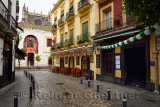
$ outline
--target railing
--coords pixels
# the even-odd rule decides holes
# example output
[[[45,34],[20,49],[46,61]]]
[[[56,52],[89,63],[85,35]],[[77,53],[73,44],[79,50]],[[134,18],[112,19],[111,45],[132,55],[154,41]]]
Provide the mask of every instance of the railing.
[[[90,37],[90,33],[88,32],[81,35],[78,35],[77,38],[77,44],[85,43],[86,42],[90,42],[91,41]]]
[[[15,31],[16,33],[16,27],[17,23],[15,19],[14,19],[12,15],[10,15],[10,25],[11,29]]]
[[[61,25],[59,24],[64,23],[64,16],[62,17],[58,20],[58,25]]]
[[[72,46],[70,45],[74,45],[74,39],[72,42],[70,39],[66,39],[65,42],[64,46],[67,47]]]
[[[69,9],[69,10],[66,14],[66,19],[67,19],[72,16],[74,16],[74,9],[73,8]]]
[[[53,24],[52,27],[52,33],[56,27],[57,29],[57,24]]]
[[[8,21],[8,19],[9,11],[1,0],[0,1],[0,17],[4,18],[7,23]]]
[[[97,24],[96,25],[96,29],[95,27],[96,33],[103,31],[109,31],[117,28],[124,27],[130,25],[132,25],[136,23],[135,20],[134,21],[131,17],[130,19],[128,18],[125,24],[124,22],[123,24],[122,19],[122,15],[118,15],[114,18],[109,18]]]
[[[89,5],[89,1],[87,0],[80,0],[80,2],[78,4],[78,11],[82,8],[87,5]]]

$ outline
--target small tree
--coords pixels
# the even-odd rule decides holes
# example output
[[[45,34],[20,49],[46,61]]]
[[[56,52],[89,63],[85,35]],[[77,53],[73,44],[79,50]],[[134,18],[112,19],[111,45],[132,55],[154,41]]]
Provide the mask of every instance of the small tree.
[[[39,55],[38,55],[35,57],[37,62],[37,68],[38,66],[38,62],[42,61],[41,60],[41,56]]]
[[[160,22],[160,0],[123,0],[123,12],[127,13],[125,14],[130,14],[138,23],[142,23],[146,26],[153,26],[155,23]]]
[[[27,55],[26,51],[24,51],[26,50],[22,48],[21,51],[24,53],[22,54],[15,53],[15,58],[18,59],[19,67],[20,70],[20,64],[21,60],[25,60],[25,58]]]

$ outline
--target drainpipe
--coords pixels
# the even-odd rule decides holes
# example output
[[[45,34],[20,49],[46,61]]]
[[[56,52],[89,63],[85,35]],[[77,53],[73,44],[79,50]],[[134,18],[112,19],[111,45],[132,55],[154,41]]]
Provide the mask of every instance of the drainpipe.
[[[153,54],[155,62],[155,91],[154,92],[159,94],[159,68],[158,64],[159,66],[158,61],[158,56],[159,52],[155,52],[151,53]]]

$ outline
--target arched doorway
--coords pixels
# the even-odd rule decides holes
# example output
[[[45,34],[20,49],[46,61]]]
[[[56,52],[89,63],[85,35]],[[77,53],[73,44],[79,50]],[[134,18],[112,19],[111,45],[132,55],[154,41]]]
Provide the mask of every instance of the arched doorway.
[[[35,62],[35,58],[34,58],[36,53],[38,53],[38,42],[37,38],[33,35],[29,35],[25,37],[24,42],[24,48],[28,54],[27,59],[27,66],[32,65],[30,66],[34,66]]]

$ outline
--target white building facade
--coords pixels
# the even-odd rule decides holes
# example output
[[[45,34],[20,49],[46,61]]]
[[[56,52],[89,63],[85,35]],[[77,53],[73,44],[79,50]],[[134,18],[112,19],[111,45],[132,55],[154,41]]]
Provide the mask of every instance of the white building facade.
[[[1,88],[9,84],[14,81],[15,73],[15,47],[17,51],[19,49],[15,46],[19,45],[15,43],[18,43],[16,39],[17,39],[18,35],[17,28],[19,28],[17,24],[18,17],[19,11],[19,0],[0,0],[0,88]]]
[[[41,67],[48,67],[48,66],[51,61],[49,61],[50,49],[52,45],[52,38],[51,27],[50,16],[50,12],[48,15],[44,15],[41,13],[30,12],[28,11],[28,7],[24,6],[26,5],[24,3],[22,14],[22,22],[19,22],[18,24],[22,29],[23,27],[24,32],[20,34],[22,36],[22,40],[20,41],[19,46],[20,49],[23,48],[25,49],[27,53],[27,58],[26,56],[25,60],[21,60],[20,65],[20,67],[25,68],[38,66]],[[37,66],[36,56],[38,55],[40,55],[41,58],[40,63],[39,61]],[[16,67],[18,67],[19,66],[18,59],[16,62]]]

